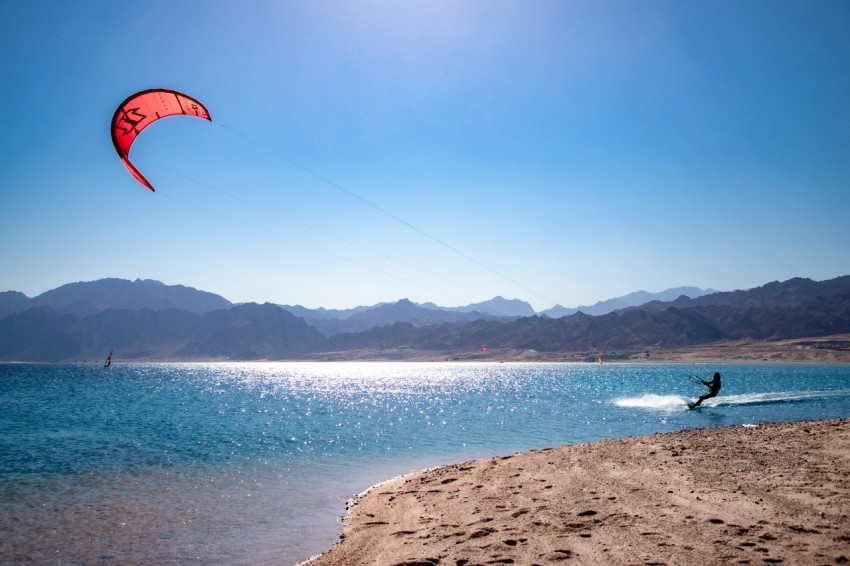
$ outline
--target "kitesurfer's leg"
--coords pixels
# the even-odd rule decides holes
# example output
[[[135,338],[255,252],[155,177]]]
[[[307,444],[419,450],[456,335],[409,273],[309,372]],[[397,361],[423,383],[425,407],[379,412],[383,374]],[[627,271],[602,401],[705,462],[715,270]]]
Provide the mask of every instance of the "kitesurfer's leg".
[[[708,392],[699,397],[697,401],[692,404],[688,404],[690,409],[692,409],[702,404],[703,401],[710,398],[714,397],[718,394],[715,392]]]

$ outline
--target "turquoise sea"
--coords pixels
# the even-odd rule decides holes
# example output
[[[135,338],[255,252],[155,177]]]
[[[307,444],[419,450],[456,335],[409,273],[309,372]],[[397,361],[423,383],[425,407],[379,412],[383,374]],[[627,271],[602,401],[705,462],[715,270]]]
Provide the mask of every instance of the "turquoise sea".
[[[107,370],[97,365],[0,364],[0,564],[295,564],[330,547],[338,538],[346,500],[372,484],[415,469],[540,447],[700,427],[850,416],[850,365],[775,365],[448,363],[308,363],[118,364]],[[721,395],[691,412],[684,403],[705,391],[687,379],[692,374],[708,379],[715,370],[723,374]]]

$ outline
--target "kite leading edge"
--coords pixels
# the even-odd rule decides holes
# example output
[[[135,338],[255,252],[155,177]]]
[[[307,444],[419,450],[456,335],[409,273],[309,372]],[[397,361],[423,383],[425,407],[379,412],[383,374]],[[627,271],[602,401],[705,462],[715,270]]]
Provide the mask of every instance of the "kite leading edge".
[[[129,160],[129,151],[136,138],[143,129],[159,119],[175,115],[191,115],[211,121],[210,113],[199,101],[180,92],[168,89],[149,89],[132,95],[119,105],[113,117],[111,125],[111,134],[114,146],[124,164],[134,177],[147,188],[154,192],[153,187]]]

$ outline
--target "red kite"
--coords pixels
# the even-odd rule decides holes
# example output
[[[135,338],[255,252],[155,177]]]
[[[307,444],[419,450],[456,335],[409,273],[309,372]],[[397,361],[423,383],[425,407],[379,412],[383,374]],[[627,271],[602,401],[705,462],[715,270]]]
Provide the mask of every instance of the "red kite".
[[[198,101],[193,98],[179,92],[167,89],[151,89],[136,93],[126,99],[118,108],[113,117],[111,125],[111,133],[114,146],[122,161],[134,177],[147,188],[154,192],[153,187],[137,169],[129,162],[129,152],[131,146],[141,131],[155,121],[165,117],[182,114],[199,117],[211,121],[210,115],[206,108]]]

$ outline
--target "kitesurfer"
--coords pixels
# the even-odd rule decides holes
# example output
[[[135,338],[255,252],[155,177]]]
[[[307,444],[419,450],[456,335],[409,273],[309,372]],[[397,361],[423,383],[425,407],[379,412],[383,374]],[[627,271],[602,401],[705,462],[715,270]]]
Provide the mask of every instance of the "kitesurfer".
[[[698,398],[696,402],[687,404],[690,410],[698,406],[705,400],[716,396],[721,388],[721,377],[719,372],[715,372],[712,381],[705,381],[698,378],[698,381],[709,388],[709,391]]]

